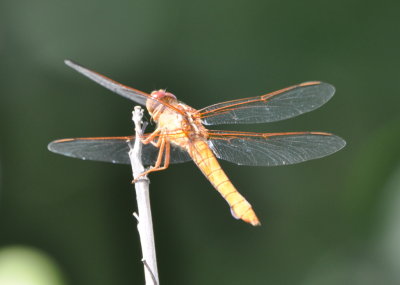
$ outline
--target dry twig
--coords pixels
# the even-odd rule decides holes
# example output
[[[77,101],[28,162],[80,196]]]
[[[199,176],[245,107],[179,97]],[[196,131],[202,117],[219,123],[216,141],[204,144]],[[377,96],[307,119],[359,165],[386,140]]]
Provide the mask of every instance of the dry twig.
[[[145,285],[158,285],[159,283],[156,256],[154,237],[151,210],[149,192],[149,180],[146,175],[140,178],[135,184],[136,197],[138,206],[138,215],[134,214],[138,221],[138,229],[143,256],[142,261],[144,265],[145,277]],[[135,125],[135,133],[136,139],[129,153],[132,169],[134,179],[136,179],[139,175],[145,171],[141,158],[142,144],[140,139],[143,134],[142,120],[143,114],[143,109],[137,105],[132,113],[133,114],[132,119]]]

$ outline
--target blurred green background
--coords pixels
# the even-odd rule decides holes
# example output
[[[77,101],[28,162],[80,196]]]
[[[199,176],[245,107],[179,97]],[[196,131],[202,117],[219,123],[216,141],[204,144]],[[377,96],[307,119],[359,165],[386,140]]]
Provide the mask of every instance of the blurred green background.
[[[67,137],[128,135],[133,133],[131,118],[133,103],[100,87],[64,65],[62,60],[69,58],[125,84],[144,91],[167,88],[185,102],[196,108],[227,100],[259,95],[305,81],[320,80],[333,84],[337,90],[332,100],[320,109],[293,119],[272,124],[233,126],[232,130],[255,131],[326,131],[336,133],[347,140],[347,147],[333,156],[297,165],[271,168],[241,167],[222,162],[223,167],[234,183],[253,205],[262,223],[261,227],[255,228],[233,219],[226,204],[193,164],[172,165],[168,170],[151,175],[151,192],[161,284],[400,284],[400,89],[399,78],[400,22],[398,16],[400,2],[351,1],[185,1],[141,0],[95,1],[3,0],[0,4],[0,258],[0,276],[11,265],[22,276],[28,274],[21,249],[30,256],[34,265],[46,259],[42,274],[59,276],[58,284],[143,284],[143,269],[136,224],[131,214],[136,208],[129,166],[76,160],[50,153],[46,147],[51,140]]]

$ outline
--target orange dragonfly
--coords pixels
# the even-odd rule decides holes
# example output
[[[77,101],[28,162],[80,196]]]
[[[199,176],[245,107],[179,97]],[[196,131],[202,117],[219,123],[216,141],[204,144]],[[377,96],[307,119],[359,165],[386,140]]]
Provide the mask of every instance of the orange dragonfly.
[[[100,74],[67,60],[67,65],[106,88],[141,105],[145,105],[152,118],[158,124],[154,132],[144,135],[141,139],[143,144],[142,159],[144,164],[150,166],[143,174],[166,169],[170,164],[184,162],[192,160],[216,189],[229,204],[233,216],[255,226],[261,225],[251,205],[236,189],[218,163],[217,158],[240,165],[259,166],[273,166],[294,164],[327,156],[343,148],[346,143],[343,139],[333,134],[322,132],[302,132],[260,133],[214,130],[207,130],[204,125],[261,123],[283,120],[314,110],[328,101],[336,91],[332,85],[316,81],[303,83],[260,96],[245,98],[219,103],[197,110],[177,100],[175,96],[165,90],[157,90],[149,94],[118,83]],[[51,142],[47,147],[50,151],[67,156],[81,159],[126,164],[130,163],[128,153],[135,136],[124,136],[120,137],[97,137],[62,139]]]

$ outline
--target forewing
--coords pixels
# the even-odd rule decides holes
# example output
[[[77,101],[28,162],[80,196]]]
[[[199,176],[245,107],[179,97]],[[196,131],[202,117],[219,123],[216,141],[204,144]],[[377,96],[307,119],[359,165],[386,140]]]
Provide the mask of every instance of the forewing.
[[[319,132],[303,132],[281,133],[256,133],[240,132],[218,131],[210,131],[208,144],[218,158],[240,165],[259,166],[273,166],[294,164],[309,160],[320,158],[334,153],[344,147],[346,143],[343,139],[332,134]]]
[[[130,164],[130,161],[128,153],[130,149],[130,144],[133,144],[134,137],[128,137],[81,138],[55,140],[48,145],[49,150],[55,153],[71,157],[85,160],[89,160],[109,162],[121,164]],[[159,149],[151,144],[142,144],[142,163],[147,166],[154,165],[157,158]],[[170,163],[179,163],[189,161],[190,159],[189,155],[182,149],[179,146],[171,145],[170,154]]]
[[[231,124],[263,123],[277,121],[290,118],[313,110],[324,104],[333,96],[335,89],[331,84],[315,81],[313,82],[307,82],[296,85],[261,96],[253,97],[218,103],[199,110],[201,121],[206,125]]]
[[[150,95],[146,93],[124,85],[113,80],[96,72],[86,68],[74,62],[69,60],[65,60],[65,64],[97,83],[110,90],[141,105],[145,105],[147,99],[150,98]]]

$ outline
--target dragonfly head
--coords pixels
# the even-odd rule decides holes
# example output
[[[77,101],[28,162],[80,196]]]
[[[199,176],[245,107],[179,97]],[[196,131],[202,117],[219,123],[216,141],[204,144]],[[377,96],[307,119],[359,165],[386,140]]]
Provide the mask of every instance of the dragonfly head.
[[[162,100],[164,101],[166,99],[177,99],[176,96],[169,92],[168,92],[164,89],[159,89],[161,90],[156,90],[154,91],[150,94],[152,98],[154,98],[158,100]]]
[[[163,102],[171,104],[172,103],[177,102],[177,100],[176,96],[169,92],[163,89],[159,89],[161,90],[156,90],[154,91],[150,94],[151,98],[156,99],[154,100],[147,100],[146,106],[149,112],[152,113],[153,113],[154,109],[160,105],[158,102],[162,101]]]

